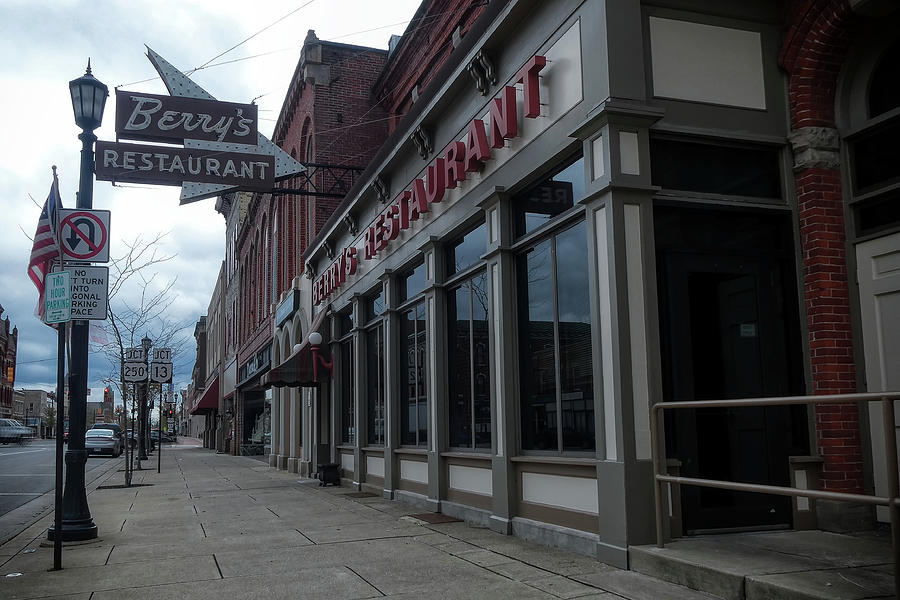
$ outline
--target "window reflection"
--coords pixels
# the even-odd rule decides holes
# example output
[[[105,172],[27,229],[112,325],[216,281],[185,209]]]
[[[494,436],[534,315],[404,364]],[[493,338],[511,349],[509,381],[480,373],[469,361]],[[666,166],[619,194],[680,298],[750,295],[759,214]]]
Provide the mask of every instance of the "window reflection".
[[[448,295],[450,399],[450,446],[460,448],[491,449],[491,423],[488,318],[487,274],[483,272],[467,280]]]
[[[447,264],[448,274],[452,275],[463,270],[479,261],[486,249],[486,225],[483,221],[479,226],[471,230],[460,239],[449,246],[447,254]]]
[[[419,302],[401,316],[401,337],[405,355],[406,369],[405,381],[401,388],[401,444],[413,446],[424,446],[427,442],[427,381],[426,363],[427,355],[425,331],[425,302]]]
[[[385,445],[385,406],[384,383],[384,350],[383,325],[379,323],[366,331],[366,339],[367,357],[366,361],[367,377],[367,408],[368,412],[367,425],[368,445],[381,446]]]
[[[541,242],[518,258],[518,279],[520,287],[520,347],[522,410],[522,448],[534,450],[576,450],[589,451],[595,448],[591,346],[591,325],[587,271],[586,225],[582,222]]]
[[[516,221],[516,235],[520,237],[542,226],[558,215],[573,207],[585,194],[584,158],[580,153],[576,158],[554,173],[516,196],[513,201]]]

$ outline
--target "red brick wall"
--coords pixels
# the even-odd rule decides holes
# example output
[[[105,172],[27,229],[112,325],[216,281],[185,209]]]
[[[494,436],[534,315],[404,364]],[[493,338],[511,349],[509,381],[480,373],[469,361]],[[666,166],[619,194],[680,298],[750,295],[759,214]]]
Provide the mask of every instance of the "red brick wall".
[[[380,147],[387,135],[386,113],[373,100],[371,90],[386,62],[386,52],[376,49],[319,41],[312,33],[307,37],[305,55],[313,55],[308,46],[319,44],[321,48],[321,64],[329,67],[330,82],[324,83],[306,83],[300,80],[301,69],[292,84],[275,129],[275,143],[302,162],[365,167]],[[308,245],[337,207],[342,198],[322,198],[300,195],[282,196],[276,204],[279,214],[279,229],[285,234],[279,247],[284,261],[284,276],[279,279],[276,301],[283,291],[290,289],[292,278],[302,274],[305,266],[301,257]],[[317,174],[315,184],[320,189],[330,188],[333,181]],[[284,183],[285,187],[301,188],[302,178],[296,177]]]
[[[403,42],[390,58],[384,73],[374,89],[375,96],[389,114],[390,132],[394,129],[412,105],[412,91],[418,85],[420,95],[432,82],[434,77],[453,51],[453,32],[458,26],[463,38],[488,4],[481,0],[432,0],[418,20],[413,21],[404,36]]]
[[[798,200],[798,214],[803,257],[802,272],[808,328],[813,394],[851,393],[857,391],[853,350],[850,301],[851,290],[847,272],[846,237],[840,170],[836,168],[804,168],[795,172]],[[787,5],[789,24],[780,55],[780,63],[789,75],[789,97],[792,128],[815,127],[835,127],[835,93],[837,79],[848,47],[850,11],[846,0],[798,0]],[[837,491],[862,492],[863,470],[858,407],[854,404],[815,407],[817,451],[825,458],[823,482],[826,489]]]

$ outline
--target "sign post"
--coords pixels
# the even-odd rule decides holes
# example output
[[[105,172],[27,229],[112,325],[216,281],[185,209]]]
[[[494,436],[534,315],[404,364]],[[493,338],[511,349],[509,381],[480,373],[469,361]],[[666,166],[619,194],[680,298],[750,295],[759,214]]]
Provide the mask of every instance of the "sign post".
[[[134,452],[135,448],[132,447],[132,442],[141,443],[135,436],[135,412],[137,401],[138,389],[141,382],[146,383],[148,376],[148,368],[146,360],[146,350],[139,346],[124,349],[123,378],[124,382],[133,384],[132,411],[132,425],[131,438],[127,444],[131,451],[130,459],[126,463],[126,485],[131,486],[131,474],[133,470]],[[140,457],[139,455],[137,468],[141,470]]]
[[[153,348],[152,361],[150,365],[150,381],[155,382],[159,384],[159,402],[158,433],[159,437],[158,446],[158,473],[161,472],[162,425],[163,423],[163,398],[162,383],[171,383],[173,372],[172,353],[171,348]]]

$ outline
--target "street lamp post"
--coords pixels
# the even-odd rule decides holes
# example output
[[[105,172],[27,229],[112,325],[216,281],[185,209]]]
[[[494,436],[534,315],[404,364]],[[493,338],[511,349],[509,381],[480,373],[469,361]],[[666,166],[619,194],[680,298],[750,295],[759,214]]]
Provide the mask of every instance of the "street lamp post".
[[[149,385],[146,379],[141,385],[139,416],[139,460],[148,460],[147,449],[148,445],[147,441],[148,437],[148,397]],[[145,356],[145,360],[149,360],[149,352],[152,345],[152,340],[145,335],[141,342]]]
[[[65,541],[81,541],[97,538],[98,530],[91,517],[85,489],[85,469],[87,458],[85,447],[85,439],[88,367],[88,344],[89,324],[88,320],[73,320],[71,327],[71,364],[69,376],[70,402],[68,447],[65,456],[66,474],[64,486],[60,540]],[[108,91],[108,87],[92,76],[89,60],[86,73],[79,78],[69,82],[69,86],[76,124],[83,130],[78,137],[82,142],[79,188],[75,207],[80,209],[92,209],[94,163],[93,143],[98,139],[93,133],[101,124]],[[55,526],[48,530],[48,539],[55,539]]]

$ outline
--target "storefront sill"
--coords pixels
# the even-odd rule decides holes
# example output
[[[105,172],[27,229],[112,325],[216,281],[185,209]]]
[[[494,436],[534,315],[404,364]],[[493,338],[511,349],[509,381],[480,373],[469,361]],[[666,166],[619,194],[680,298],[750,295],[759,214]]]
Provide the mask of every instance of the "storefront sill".
[[[362,447],[361,450],[364,453],[376,455],[383,455],[386,448],[379,446],[377,447]]]
[[[398,448],[393,450],[395,454],[403,454],[421,456],[427,456],[428,451],[424,449],[414,448]]]
[[[441,458],[459,458],[489,461],[493,458],[490,454],[488,454],[456,451],[449,451],[440,453]]]
[[[603,461],[596,458],[588,458],[553,456],[527,455],[523,456],[518,456],[510,457],[510,461],[516,463],[562,464],[585,466],[593,466]]]

